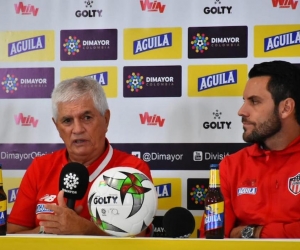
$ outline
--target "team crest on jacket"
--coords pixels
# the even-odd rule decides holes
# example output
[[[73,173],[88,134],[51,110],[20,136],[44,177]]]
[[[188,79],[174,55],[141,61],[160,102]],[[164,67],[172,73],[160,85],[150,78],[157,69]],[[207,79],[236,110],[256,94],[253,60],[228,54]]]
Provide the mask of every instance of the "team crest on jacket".
[[[298,174],[294,176],[289,178],[288,181],[288,188],[291,193],[295,195],[298,195],[300,192],[300,173],[298,173]]]

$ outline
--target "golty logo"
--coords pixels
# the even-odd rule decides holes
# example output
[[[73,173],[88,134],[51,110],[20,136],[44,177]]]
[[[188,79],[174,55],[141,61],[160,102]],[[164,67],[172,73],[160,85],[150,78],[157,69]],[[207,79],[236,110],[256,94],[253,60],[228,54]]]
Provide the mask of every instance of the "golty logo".
[[[203,128],[206,129],[210,129],[208,128],[215,129],[231,129],[231,121],[225,121],[209,122],[207,121],[203,123]],[[223,113],[218,110],[216,110],[216,111],[212,113],[214,118],[214,120],[219,119],[221,119],[221,114]]]
[[[204,13],[207,14],[226,14],[227,11],[227,14],[231,14],[232,6],[219,6],[217,7],[205,7],[203,10]],[[219,0],[215,0],[214,4],[221,4],[221,1]]]
[[[130,75],[128,75],[128,80],[126,80],[127,88],[130,89],[131,92],[138,92],[143,89],[143,85],[145,84],[144,79],[144,77],[140,75],[140,73],[131,72],[133,73]]]
[[[7,74],[4,78],[3,76],[3,81],[1,82],[2,88],[6,93],[15,93],[13,92],[17,91],[19,85],[18,78],[13,75]]]
[[[151,188],[149,188],[143,187],[142,183],[144,180],[148,180],[148,179],[145,175],[138,173],[130,173],[121,171],[119,172],[125,175],[126,175],[125,179],[118,179],[111,177],[105,176],[104,174],[103,178],[105,182],[106,182],[108,186],[118,191],[120,191],[120,196],[122,204],[122,206],[126,195],[127,194],[131,194],[133,202],[131,211],[127,218],[131,217],[139,211],[143,204],[144,198],[144,194],[151,190]]]
[[[80,42],[82,42],[75,36],[69,36],[69,38],[65,39],[65,43],[63,43],[64,51],[69,55],[75,56],[78,52],[79,53],[81,46]]]
[[[97,14],[99,18],[100,16],[101,18],[102,10],[94,9],[89,9],[87,10],[78,10],[75,12],[75,16],[78,17],[96,17]],[[87,0],[89,1],[84,1],[85,7],[88,8],[92,8],[93,1]]]
[[[204,53],[206,49],[207,51],[208,49],[209,44],[210,46],[209,37],[205,36],[205,34],[196,33],[198,34],[195,36],[193,36],[193,40],[191,42],[193,51],[194,49],[196,53]]]

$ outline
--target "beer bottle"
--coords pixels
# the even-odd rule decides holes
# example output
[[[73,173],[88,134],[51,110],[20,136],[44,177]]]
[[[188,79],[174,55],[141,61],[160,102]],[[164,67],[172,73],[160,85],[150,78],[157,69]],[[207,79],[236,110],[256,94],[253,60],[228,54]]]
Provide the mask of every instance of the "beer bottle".
[[[219,164],[210,164],[210,171],[209,186],[207,194],[205,199],[204,222],[205,235],[206,239],[224,239],[224,200],[223,196],[221,192],[220,185]]]
[[[2,166],[0,163],[0,235],[6,235],[7,227],[7,197],[4,191],[3,186],[2,170]]]

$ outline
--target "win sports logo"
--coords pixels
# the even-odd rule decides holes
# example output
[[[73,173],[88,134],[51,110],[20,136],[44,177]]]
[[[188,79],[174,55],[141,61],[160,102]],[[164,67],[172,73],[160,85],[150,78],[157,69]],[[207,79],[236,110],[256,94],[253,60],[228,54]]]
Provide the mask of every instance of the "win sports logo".
[[[203,34],[197,33],[197,35],[195,36],[193,36],[193,40],[191,41],[192,49],[193,50],[197,53],[204,53],[208,49],[209,44],[210,46],[209,37],[205,36],[204,32]]]
[[[2,87],[3,90],[7,93],[13,93],[18,90],[19,84],[18,78],[13,75],[7,74],[3,79],[1,83]]]
[[[152,116],[148,114],[150,113],[146,112],[143,114],[139,114],[140,118],[141,124],[144,124],[152,126],[156,126],[163,127],[164,125],[165,119],[155,114]]]
[[[16,14],[29,15],[37,16],[39,8],[35,8],[35,6],[30,4],[26,5],[23,4],[23,2],[19,2],[18,4],[14,4]]]
[[[81,45],[80,43],[81,41],[75,36],[69,36],[69,37],[65,39],[65,43],[63,43],[64,51],[69,55],[74,56],[80,52]]]
[[[149,0],[141,0],[140,3],[142,11],[152,12],[156,12],[163,13],[165,9],[166,5],[162,4],[161,2],[157,1],[156,0],[152,2]]]
[[[21,126],[30,126],[37,127],[38,122],[39,120],[29,115],[28,116],[24,116],[23,113],[19,113],[19,115],[14,115],[14,117],[16,125],[20,125],[21,123]]]
[[[299,1],[291,0],[272,0],[273,7],[286,8],[292,8],[290,9],[295,10],[297,8],[298,2]]]
[[[145,83],[144,81],[144,77],[140,75],[140,73],[131,72],[133,73],[130,75],[128,75],[128,79],[126,81],[127,88],[132,92],[138,92],[143,89]]]

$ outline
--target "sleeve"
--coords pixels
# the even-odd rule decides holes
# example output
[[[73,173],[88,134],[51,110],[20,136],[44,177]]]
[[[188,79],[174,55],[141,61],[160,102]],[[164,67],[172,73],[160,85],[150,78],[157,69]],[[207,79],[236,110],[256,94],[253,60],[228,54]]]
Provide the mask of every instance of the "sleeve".
[[[263,227],[262,232],[261,230],[260,238],[300,238],[300,221],[296,221],[298,222],[288,223],[270,223],[264,226]]]
[[[236,221],[236,217],[232,206],[231,193],[231,187],[230,185],[232,180],[230,178],[230,173],[228,173],[228,170],[230,165],[226,156],[221,162],[220,165],[220,180],[221,190],[224,198],[225,208],[225,237],[228,238],[230,237],[230,233],[233,228],[234,228]]]
[[[37,187],[37,183],[38,177],[35,172],[36,164],[36,160],[33,160],[32,164],[29,166],[22,179],[14,205],[8,218],[8,222],[11,223],[31,228],[35,228],[35,220],[36,212],[35,214],[36,207]]]

